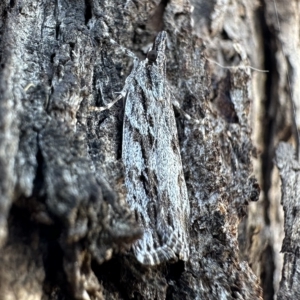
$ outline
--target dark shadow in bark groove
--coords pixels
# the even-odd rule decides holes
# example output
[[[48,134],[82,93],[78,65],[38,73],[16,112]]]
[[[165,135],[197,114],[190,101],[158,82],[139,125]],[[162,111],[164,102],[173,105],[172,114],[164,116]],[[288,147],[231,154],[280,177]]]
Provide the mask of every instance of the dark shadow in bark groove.
[[[271,187],[271,175],[274,165],[273,161],[275,152],[274,143],[276,116],[275,110],[278,106],[278,98],[274,92],[274,86],[277,86],[279,79],[276,67],[276,60],[275,55],[277,46],[276,45],[274,36],[267,24],[264,14],[266,10],[263,3],[262,9],[258,10],[258,14],[264,38],[264,54],[265,60],[264,65],[264,69],[269,71],[269,74],[266,79],[265,88],[265,115],[264,117],[265,123],[262,129],[264,145],[264,151],[261,156],[262,158],[262,189],[264,192],[264,218],[266,225],[270,225],[269,211],[270,201],[268,194]],[[272,300],[274,296],[273,278],[274,264],[274,259],[272,251],[272,247],[268,244],[262,255],[266,259],[262,259],[262,267],[263,271],[260,277],[263,290],[263,295],[265,300]]]
[[[93,271],[106,290],[111,292],[118,291],[122,295],[122,299],[129,299],[127,296],[128,293],[122,282],[122,274],[124,271],[122,265],[123,261],[116,256],[110,260],[105,262],[100,265],[95,261],[92,261],[91,267]],[[131,277],[130,279],[127,273],[126,280],[128,283],[128,288],[130,285]]]

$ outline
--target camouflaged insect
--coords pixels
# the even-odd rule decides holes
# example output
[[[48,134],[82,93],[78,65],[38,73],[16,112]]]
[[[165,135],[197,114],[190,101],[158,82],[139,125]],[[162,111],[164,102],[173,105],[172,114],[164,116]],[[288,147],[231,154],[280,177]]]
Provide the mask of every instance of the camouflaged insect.
[[[122,93],[126,95],[123,130],[123,136],[122,157],[125,168],[125,182],[127,189],[127,201],[131,209],[135,211],[136,219],[143,228],[144,236],[132,246],[137,259],[143,264],[154,265],[178,257],[183,260],[187,260],[189,254],[188,245],[188,234],[187,225],[189,214],[189,204],[186,185],[183,172],[174,113],[170,93],[166,79],[165,53],[167,35],[165,31],[158,34],[148,58],[142,61],[135,60],[133,70],[126,80]]]
[[[166,64],[165,50],[167,37],[166,32],[160,32],[155,41],[145,60],[139,61],[134,54],[127,50],[123,49],[128,55],[134,58],[134,66],[132,72],[127,78],[120,96],[106,107],[97,109],[101,111],[110,107],[122,97],[126,97],[123,130],[122,158],[125,168],[125,183],[127,190],[126,199],[131,209],[134,210],[137,221],[143,229],[144,233],[142,238],[133,244],[133,250],[136,257],[139,262],[146,265],[155,265],[178,257],[183,260],[187,260],[189,255],[188,242],[188,231],[189,203],[186,185],[183,172],[174,113],[172,105],[170,89],[166,77]],[[116,44],[112,39],[111,43]]]

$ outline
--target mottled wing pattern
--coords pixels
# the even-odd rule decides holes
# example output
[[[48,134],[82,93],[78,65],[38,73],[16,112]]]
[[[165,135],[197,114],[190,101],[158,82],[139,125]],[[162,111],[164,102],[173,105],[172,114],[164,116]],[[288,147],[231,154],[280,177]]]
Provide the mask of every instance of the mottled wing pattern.
[[[134,244],[133,249],[139,262],[149,265],[155,265],[178,256],[183,260],[187,260],[189,252],[188,247],[188,232],[187,225],[189,213],[189,204],[186,186],[183,173],[179,147],[174,113],[165,75],[165,56],[166,32],[161,32],[157,37],[152,50],[152,60],[146,59],[135,64],[134,69],[126,81],[125,87],[127,92],[124,117],[122,157],[125,168],[125,182],[127,189],[127,202],[135,212],[137,220],[144,230],[144,236]],[[153,59],[153,52],[157,54],[157,59]]]

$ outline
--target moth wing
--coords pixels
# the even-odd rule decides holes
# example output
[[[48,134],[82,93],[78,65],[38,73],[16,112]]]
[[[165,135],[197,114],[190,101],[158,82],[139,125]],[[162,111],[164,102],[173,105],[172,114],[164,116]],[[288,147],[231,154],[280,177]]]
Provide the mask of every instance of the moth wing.
[[[131,78],[131,83],[128,87],[124,116],[122,157],[125,167],[125,182],[127,189],[127,201],[131,209],[135,211],[136,218],[144,231],[144,236],[132,246],[137,259],[143,264],[155,265],[178,257],[183,260],[187,260],[189,255],[187,225],[189,213],[189,202],[183,172],[174,113],[164,71],[164,46],[166,34],[159,35],[158,52],[157,62],[149,65],[147,60],[140,62]]]

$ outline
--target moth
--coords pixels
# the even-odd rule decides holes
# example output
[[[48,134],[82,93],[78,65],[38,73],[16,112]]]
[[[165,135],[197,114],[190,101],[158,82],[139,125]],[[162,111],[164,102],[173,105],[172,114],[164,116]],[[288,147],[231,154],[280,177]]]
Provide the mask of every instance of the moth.
[[[135,213],[135,217],[144,232],[143,237],[133,244],[133,252],[140,263],[147,265],[156,265],[169,260],[179,258],[186,261],[189,255],[188,240],[188,221],[190,210],[186,185],[183,172],[175,118],[172,104],[170,88],[166,79],[166,58],[165,53],[167,34],[163,31],[158,34],[151,50],[145,60],[139,61],[133,54],[129,54],[134,58],[134,66],[124,85],[121,95],[125,97],[122,151],[122,158],[125,169],[125,183],[127,190],[126,200],[130,207]],[[119,97],[109,105],[115,104]]]

